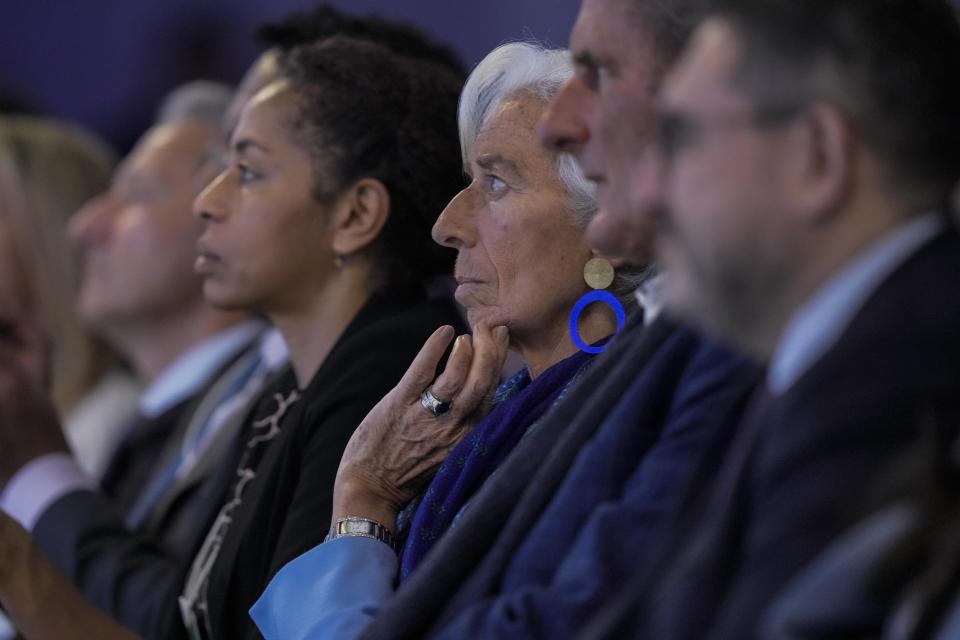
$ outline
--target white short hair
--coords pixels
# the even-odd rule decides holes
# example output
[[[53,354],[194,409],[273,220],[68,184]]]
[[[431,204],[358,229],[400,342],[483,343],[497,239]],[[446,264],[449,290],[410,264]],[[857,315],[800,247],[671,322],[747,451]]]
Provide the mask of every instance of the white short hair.
[[[470,75],[461,94],[458,115],[459,132],[464,165],[468,163],[477,136],[489,119],[495,115],[504,101],[518,94],[526,93],[538,96],[547,104],[554,98],[574,72],[569,50],[551,49],[530,42],[514,42],[498,46],[480,62]],[[556,162],[558,175],[570,198],[571,210],[577,222],[585,227],[597,211],[596,188],[584,175],[574,157],[567,153],[558,153]],[[617,270],[617,275],[611,289],[629,309],[637,304],[632,293],[649,275],[647,268],[623,268]]]
[[[504,101],[521,93],[532,93],[548,104],[574,72],[569,53],[563,49],[551,49],[529,42],[514,42],[498,46],[480,62],[470,75],[461,94],[458,117],[461,146],[465,165],[478,134],[490,118],[495,115]],[[562,152],[557,158],[558,174],[571,199],[573,211],[579,223],[585,225],[596,211],[597,207],[594,185],[586,179],[574,158]]]

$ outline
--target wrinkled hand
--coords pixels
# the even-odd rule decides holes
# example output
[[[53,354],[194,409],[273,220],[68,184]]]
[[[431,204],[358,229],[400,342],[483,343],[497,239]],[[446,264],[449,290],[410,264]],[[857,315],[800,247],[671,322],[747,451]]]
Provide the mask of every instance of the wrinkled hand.
[[[26,463],[44,454],[68,450],[55,410],[36,379],[35,372],[30,372],[14,350],[5,344],[0,343],[0,488],[4,487],[13,475]]]
[[[333,520],[348,516],[370,517],[394,531],[397,513],[416,495],[430,475],[459,441],[488,411],[507,353],[509,338],[506,327],[491,328],[478,324],[472,336],[464,335],[458,337],[444,371],[434,380],[436,369],[455,332],[451,326],[441,327],[428,339],[399,383],[370,412],[352,436],[341,460],[334,492]],[[449,403],[450,411],[436,418],[420,405],[421,395],[428,387],[437,399]]]

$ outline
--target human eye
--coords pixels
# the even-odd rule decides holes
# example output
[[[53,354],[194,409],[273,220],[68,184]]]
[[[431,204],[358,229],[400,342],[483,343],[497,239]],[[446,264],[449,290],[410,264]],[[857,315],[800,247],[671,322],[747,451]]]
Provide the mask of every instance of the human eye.
[[[603,63],[596,64],[595,72],[598,84],[604,84],[614,79],[617,75],[616,67]]]
[[[612,60],[590,53],[584,53],[575,60],[575,67],[576,73],[586,86],[595,91],[601,91],[604,85],[615,79],[617,72]]]
[[[599,67],[591,61],[581,61],[577,67],[577,74],[582,80],[585,85],[591,89],[596,90],[598,87],[601,79],[600,74],[601,72]]]
[[[234,164],[241,184],[247,184],[256,180],[260,176],[246,165],[240,162]]]
[[[507,187],[506,183],[499,177],[494,174],[486,174],[485,178],[487,183],[487,188],[489,192],[495,195],[498,195],[505,191]]]

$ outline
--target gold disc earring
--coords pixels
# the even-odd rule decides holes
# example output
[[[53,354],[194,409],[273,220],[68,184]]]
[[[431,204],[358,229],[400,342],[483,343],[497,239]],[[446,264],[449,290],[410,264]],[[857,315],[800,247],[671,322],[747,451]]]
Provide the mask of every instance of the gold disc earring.
[[[626,311],[616,296],[605,289],[611,285],[615,278],[615,270],[609,261],[601,257],[597,257],[587,261],[583,271],[584,279],[588,286],[594,289],[583,296],[576,302],[570,317],[569,328],[572,339],[578,348],[588,353],[598,354],[605,350],[606,346],[593,346],[585,343],[579,334],[579,320],[586,307],[595,302],[602,302],[611,307],[615,314],[617,321],[617,333],[623,328],[626,318]]]
[[[587,262],[584,267],[583,273],[586,284],[591,288],[595,290],[600,290],[608,288],[613,282],[615,277],[615,271],[611,263],[603,257],[595,257]]]

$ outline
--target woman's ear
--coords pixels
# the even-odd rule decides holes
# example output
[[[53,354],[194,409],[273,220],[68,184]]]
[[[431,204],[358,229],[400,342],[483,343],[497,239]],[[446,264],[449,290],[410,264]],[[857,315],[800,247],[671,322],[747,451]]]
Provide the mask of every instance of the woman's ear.
[[[390,215],[390,195],[382,181],[370,178],[363,178],[355,183],[340,198],[334,212],[332,229],[333,237],[332,248],[337,255],[346,256],[357,253],[374,243],[379,236]]]

